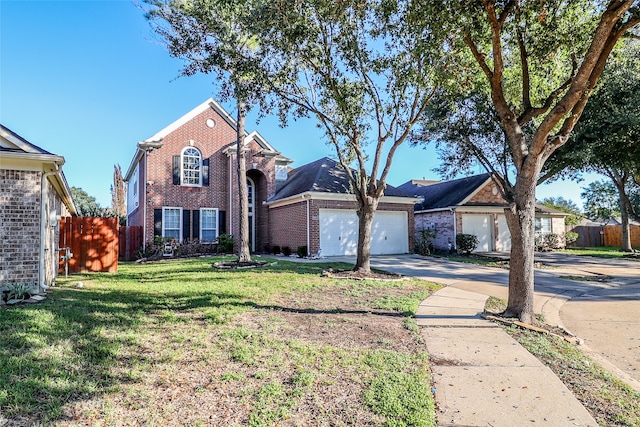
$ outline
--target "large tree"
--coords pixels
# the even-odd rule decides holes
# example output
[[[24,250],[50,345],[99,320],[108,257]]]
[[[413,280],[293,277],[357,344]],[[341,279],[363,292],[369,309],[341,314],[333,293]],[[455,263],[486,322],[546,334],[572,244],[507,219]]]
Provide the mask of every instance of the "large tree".
[[[491,100],[488,114],[495,115],[505,137],[495,142],[495,146],[506,146],[514,177],[497,173],[493,175],[510,205],[505,213],[512,240],[508,303],[505,315],[518,317],[524,321],[531,321],[533,316],[535,191],[545,162],[557,149],[565,144],[582,113],[611,52],[619,39],[637,25],[640,19],[637,0],[611,0],[604,3],[578,0],[519,1],[515,0],[442,0],[423,3],[427,25],[441,24],[451,43],[447,51],[459,55],[461,83],[455,95],[456,105],[462,105],[461,99],[469,99],[469,88]],[[468,150],[482,158],[484,151],[471,141]],[[484,161],[484,165],[492,172],[498,172],[502,165]],[[490,123],[490,117],[483,122]]]
[[[578,174],[582,171],[594,171],[609,177],[616,189],[620,202],[620,212],[622,227],[622,240],[621,251],[632,251],[629,224],[630,216],[640,221],[640,213],[631,201],[629,193],[633,183],[633,177],[640,174],[640,45],[637,40],[631,39],[615,52],[612,59],[603,72],[599,88],[591,97],[579,121],[569,142],[553,154],[545,168],[550,172],[563,169],[570,175]]]
[[[414,24],[417,15],[410,1],[350,0],[337,2],[321,0],[278,0],[263,3],[250,23],[252,30],[260,41],[260,65],[283,123],[289,117],[310,116],[316,118],[343,169],[349,177],[359,223],[356,271],[370,272],[371,225],[380,200],[383,195],[396,150],[407,138],[435,92],[434,76],[436,72],[446,73],[446,66],[439,52],[441,46],[430,31]]]
[[[236,172],[239,201],[239,236],[237,243],[238,262],[250,262],[248,199],[245,152],[247,134],[245,130],[246,116],[250,103],[262,95],[250,55],[255,48],[255,39],[245,31],[245,21],[252,18],[248,15],[252,10],[251,1],[203,0],[145,0],[150,6],[146,16],[155,26],[155,30],[162,38],[166,44],[170,55],[186,60],[181,74],[188,76],[198,73],[210,73],[216,76],[216,82],[222,99],[234,98],[236,102],[237,117],[236,124]]]

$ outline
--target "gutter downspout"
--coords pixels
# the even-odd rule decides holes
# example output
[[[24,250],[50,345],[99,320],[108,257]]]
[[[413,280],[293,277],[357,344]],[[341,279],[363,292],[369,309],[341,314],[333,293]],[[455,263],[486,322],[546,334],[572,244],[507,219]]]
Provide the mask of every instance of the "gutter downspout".
[[[453,215],[453,239],[452,246],[454,250],[457,250],[456,244],[457,228],[457,219],[456,210],[453,208],[450,209]]]
[[[142,175],[140,169],[138,172],[138,191],[141,184],[143,187],[143,225],[143,250],[146,250],[146,245],[147,237],[146,239],[147,227],[147,185],[148,159],[148,151],[145,149],[144,154],[145,161],[144,162],[145,171],[143,177],[145,178],[142,180],[140,179]]]
[[[41,187],[40,226],[39,267],[39,273],[37,290],[37,294],[41,295],[46,287],[45,282],[45,254],[46,250],[45,243],[45,238],[48,222],[49,213],[47,208],[48,204],[48,185],[47,187],[48,177],[59,174],[59,165],[54,162],[55,170],[50,172],[43,172],[41,178]]]
[[[232,235],[233,233],[233,192],[232,188],[233,180],[233,166],[232,155],[230,152],[229,159],[229,213],[228,217],[229,219],[229,229],[227,234]]]
[[[310,198],[306,198],[307,216],[307,244],[307,256],[309,256],[311,252],[310,249]]]

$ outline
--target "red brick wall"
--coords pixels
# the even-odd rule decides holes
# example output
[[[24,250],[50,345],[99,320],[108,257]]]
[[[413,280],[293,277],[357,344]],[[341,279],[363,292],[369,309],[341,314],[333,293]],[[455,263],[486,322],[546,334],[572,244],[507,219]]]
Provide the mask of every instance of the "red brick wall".
[[[181,207],[192,211],[202,208],[216,208],[226,212],[226,233],[238,235],[238,225],[239,201],[237,187],[236,162],[235,156],[229,157],[222,151],[236,142],[236,132],[214,109],[207,109],[163,138],[163,147],[147,153],[147,167],[146,172],[141,162],[140,194],[143,199],[146,190],[146,208],[145,237],[147,241],[153,238],[154,232],[153,210],[165,207]],[[262,204],[275,189],[275,159],[259,155],[263,148],[253,141],[248,144],[249,152],[245,153],[247,171],[256,183],[255,213],[256,217],[256,251],[261,252],[268,239],[268,214]],[[190,140],[201,153],[203,159],[209,158],[209,186],[192,187],[173,184],[172,158],[176,155],[180,155],[183,149],[190,146]],[[130,225],[136,225],[142,222],[142,218],[142,205],[138,211],[131,212]],[[210,129],[205,123],[211,117],[217,125]],[[231,202],[229,196],[230,192],[234,196]],[[152,185],[146,184],[152,180]]]
[[[281,247],[285,246],[289,246],[294,254],[299,246],[307,245],[307,201],[302,201],[297,203],[270,209],[269,214],[271,229],[270,246],[277,245]]]

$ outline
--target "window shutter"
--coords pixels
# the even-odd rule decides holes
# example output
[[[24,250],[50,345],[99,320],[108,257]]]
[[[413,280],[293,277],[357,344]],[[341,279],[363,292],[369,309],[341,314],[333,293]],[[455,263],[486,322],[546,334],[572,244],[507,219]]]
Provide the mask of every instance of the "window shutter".
[[[172,166],[173,174],[173,184],[176,185],[180,185],[180,160],[181,156],[177,155],[173,156]]]
[[[200,211],[198,210],[193,210],[193,216],[192,231],[192,235],[194,239],[199,239],[200,237],[200,232],[199,215]]]
[[[202,182],[203,186],[209,186],[209,158],[205,159],[203,159],[202,164]]]
[[[157,236],[162,236],[162,209],[154,209],[154,237]]]
[[[227,233],[226,232],[226,212],[222,210],[218,211],[218,235]]]
[[[183,209],[182,227],[183,237],[183,241],[186,240],[190,240],[191,238],[190,216],[191,211],[189,210]]]

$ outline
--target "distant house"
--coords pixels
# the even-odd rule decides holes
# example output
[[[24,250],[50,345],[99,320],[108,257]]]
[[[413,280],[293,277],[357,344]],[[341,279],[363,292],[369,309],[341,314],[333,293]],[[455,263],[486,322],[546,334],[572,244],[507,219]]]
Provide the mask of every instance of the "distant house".
[[[293,247],[307,245],[311,253],[317,253],[320,249],[323,256],[346,255],[356,255],[359,223],[356,211],[356,200],[351,188],[346,171],[335,161],[326,157],[292,170],[288,179],[267,202],[272,220],[272,239],[275,244]],[[371,255],[408,253],[413,250],[413,206],[417,199],[391,186],[387,186],[381,199],[373,221],[371,243]]]
[[[128,183],[127,210],[128,225],[144,226],[144,240],[148,242],[159,236],[182,242],[195,239],[210,243],[223,233],[237,235],[239,204],[236,169],[236,122],[215,100],[209,99],[151,137],[138,143],[125,177]],[[317,253],[321,248],[324,255],[355,254],[358,228],[355,197],[350,191],[346,174],[332,161],[325,158],[290,171],[291,160],[280,153],[256,131],[246,136],[247,147],[246,158],[251,250],[255,252],[267,252],[274,246],[289,246],[294,254],[299,246],[306,246],[309,254]],[[388,186],[374,225],[373,253],[404,253],[412,250],[413,206],[415,199]]]
[[[415,206],[415,230],[431,229],[435,234],[433,245],[437,250],[446,250],[450,247],[455,247],[455,235],[461,233],[477,235],[479,242],[476,252],[501,251],[509,251],[511,247],[511,237],[506,221],[504,210],[508,205],[488,173],[443,182],[435,181],[413,180],[402,184],[399,189],[422,199]],[[535,218],[536,234],[555,233],[563,236],[565,232],[565,218],[568,214],[537,204]]]
[[[76,215],[76,210],[62,168],[65,161],[63,157],[49,152],[31,143],[5,126],[0,126],[0,243],[0,288],[9,284],[22,283],[29,284],[40,291],[53,283],[57,275],[59,255],[58,249],[59,229],[59,221],[62,216]]]

